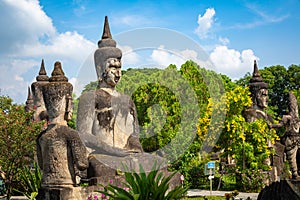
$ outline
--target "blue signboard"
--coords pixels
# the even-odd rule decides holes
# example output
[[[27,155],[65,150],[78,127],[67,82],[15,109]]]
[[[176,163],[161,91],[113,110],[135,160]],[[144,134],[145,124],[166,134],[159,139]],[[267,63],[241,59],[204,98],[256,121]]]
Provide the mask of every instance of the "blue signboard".
[[[213,161],[211,161],[207,163],[207,168],[210,169],[214,169],[215,167],[215,162]]]

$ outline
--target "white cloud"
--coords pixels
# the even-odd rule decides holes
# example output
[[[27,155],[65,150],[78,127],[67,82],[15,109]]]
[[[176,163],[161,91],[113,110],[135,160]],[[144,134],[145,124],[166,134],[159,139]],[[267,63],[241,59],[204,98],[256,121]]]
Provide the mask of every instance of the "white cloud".
[[[1,94],[0,95],[5,95],[9,96],[17,102],[20,103],[26,102],[25,101],[27,97],[27,87],[30,86],[30,82],[25,80],[23,76],[29,69],[33,67],[36,68],[37,73],[38,71],[38,67],[39,63],[32,59],[25,59],[27,60],[19,59],[2,59],[0,65],[1,70],[0,77],[1,82],[0,83]],[[28,80],[33,80],[34,76]]]
[[[215,11],[214,8],[208,8],[203,16],[199,14],[197,24],[198,22],[198,27],[196,28],[195,33],[202,39],[204,39],[208,37],[208,33],[212,27],[212,26],[214,22]]]
[[[124,66],[128,66],[133,65],[139,63],[141,59],[138,53],[133,50],[132,47],[128,46],[121,46],[119,45],[116,47],[120,48],[123,54],[122,59],[122,63]]]
[[[0,76],[1,80],[0,84],[1,94],[8,95],[13,98],[15,102],[22,103],[26,100],[27,94],[27,87],[32,83],[28,80],[33,80],[38,72],[42,57],[45,59],[46,68],[51,68],[47,69],[48,75],[52,72],[54,62],[58,60],[62,62],[66,76],[71,77],[75,77],[80,67],[87,57],[96,49],[96,45],[76,32],[65,32],[61,33],[57,32],[55,27],[52,22],[51,18],[47,16],[37,0],[4,0],[0,2],[0,10],[1,14],[0,23],[0,27],[6,27],[0,30],[0,65],[2,72]]]
[[[217,46],[212,52],[210,55],[210,58],[214,64],[216,68],[217,72],[228,75],[230,77],[234,79],[240,78],[241,77],[248,72],[251,72],[253,67],[253,63],[255,59],[258,60],[258,57],[255,56],[253,51],[251,49],[243,50],[240,54],[240,52],[234,49],[230,49],[229,50],[227,46]]]
[[[77,62],[82,62],[92,51],[96,49],[96,45],[91,42],[87,40],[81,35],[76,32],[64,32],[66,33],[57,34],[53,37],[49,38],[46,44],[42,43],[37,43],[33,45],[25,45],[23,51],[18,55],[27,56],[45,56],[58,57],[62,59],[71,59]]]
[[[152,23],[151,20],[148,19],[141,15],[134,14],[130,15],[127,14],[125,15],[120,14],[118,17],[118,15],[112,18],[111,23],[118,26],[124,26],[124,25],[128,27],[133,27],[144,26],[145,24],[149,24],[148,25]]]
[[[0,10],[1,14],[0,23],[1,27],[3,27],[0,32],[1,42],[0,53],[6,52],[10,49],[10,53],[18,50],[19,47],[24,44],[29,44],[38,41],[39,37],[46,36],[52,36],[55,32],[55,28],[52,24],[52,20],[47,16],[40,6],[38,1],[34,0],[4,0],[0,2]]]
[[[227,45],[231,42],[230,41],[228,38],[219,37],[219,41],[221,44],[226,46]]]
[[[173,50],[168,50],[164,48],[165,47],[161,45],[159,48],[153,50],[151,55],[150,56],[149,62],[155,63],[155,66],[167,67],[171,64],[175,64],[179,69],[183,63],[184,64],[187,60],[191,60],[195,62],[201,67],[203,67],[214,70],[214,67],[210,61],[199,58],[198,52],[194,50],[189,49],[181,50],[183,51]]]
[[[165,67],[169,66],[170,64],[174,64],[178,67],[180,67],[185,61],[183,57],[179,54],[175,52],[172,52],[164,48],[164,46],[160,46],[159,48],[153,50],[151,55],[150,56],[151,61],[155,63],[160,66]]]

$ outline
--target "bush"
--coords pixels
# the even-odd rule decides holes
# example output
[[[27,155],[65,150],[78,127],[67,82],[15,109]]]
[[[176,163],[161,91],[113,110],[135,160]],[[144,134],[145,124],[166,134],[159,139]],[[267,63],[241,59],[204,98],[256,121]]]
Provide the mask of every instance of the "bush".
[[[126,183],[124,183],[125,187],[121,188],[110,184],[108,186],[104,186],[104,189],[96,191],[113,199],[126,200],[158,200],[156,199],[165,200],[172,200],[179,199],[183,198],[189,187],[184,187],[180,185],[172,189],[169,188],[169,182],[176,172],[173,173],[169,176],[164,177],[162,172],[159,173],[159,170],[153,166],[153,170],[147,175],[141,165],[140,167],[140,173],[130,172],[125,172],[125,177]]]

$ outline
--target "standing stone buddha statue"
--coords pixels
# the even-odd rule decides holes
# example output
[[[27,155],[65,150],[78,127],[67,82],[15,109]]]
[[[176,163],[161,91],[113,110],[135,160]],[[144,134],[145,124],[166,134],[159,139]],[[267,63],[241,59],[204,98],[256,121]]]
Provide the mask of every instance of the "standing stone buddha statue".
[[[42,87],[43,97],[47,111],[49,120],[47,128],[37,137],[37,153],[38,163],[42,171],[42,179],[41,190],[39,191],[39,195],[37,199],[52,199],[51,195],[56,195],[56,191],[63,191],[64,195],[58,195],[57,199],[78,199],[72,193],[74,186],[76,186],[76,179],[80,171],[84,170],[88,167],[88,163],[86,149],[79,136],[77,131],[72,129],[67,126],[67,121],[71,119],[72,111],[72,98],[71,98],[73,87],[71,83],[69,83],[67,78],[62,70],[61,63],[56,61],[52,75],[47,84]]]

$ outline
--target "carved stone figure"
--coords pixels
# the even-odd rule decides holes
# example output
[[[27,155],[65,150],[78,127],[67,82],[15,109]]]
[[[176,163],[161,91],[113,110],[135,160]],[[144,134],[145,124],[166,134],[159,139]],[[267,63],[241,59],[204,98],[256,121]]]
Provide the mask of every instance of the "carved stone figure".
[[[300,147],[300,136],[299,131],[300,125],[300,121],[298,113],[298,105],[297,100],[293,93],[289,91],[289,114],[282,117],[282,119],[279,124],[275,124],[271,125],[272,128],[276,128],[283,127],[283,125],[286,129],[285,138],[285,144],[287,160],[288,160],[292,173],[292,177],[295,179],[300,179],[300,177],[298,171],[298,166],[300,162],[300,160],[297,161],[297,154],[298,150]]]
[[[243,115],[247,122],[253,122],[258,119],[263,119],[269,124],[273,124],[273,120],[271,116],[266,113],[266,110],[268,106],[268,85],[263,79],[259,73],[257,63],[258,62],[254,61],[254,66],[253,75],[250,80],[249,87],[251,93],[252,105],[250,108],[243,111]],[[284,166],[284,145],[277,141],[273,144],[268,140],[268,148],[274,148],[275,152],[274,156],[265,160],[264,163],[272,166],[272,174],[271,178],[274,182],[280,177],[282,170]]]
[[[65,76],[60,62],[56,62],[49,83],[42,87],[43,96],[49,119],[49,123],[47,129],[41,132],[37,139],[37,152],[38,162],[42,172],[42,183],[38,198],[36,199],[81,199],[74,197],[77,195],[73,195],[73,188],[76,184],[76,177],[80,170],[84,170],[88,167],[88,163],[86,149],[79,136],[77,131],[72,129],[67,126],[67,121],[70,120],[72,113],[72,98],[71,98],[73,87]],[[65,194],[55,194],[59,191]]]
[[[243,114],[247,122],[253,122],[257,119],[265,119],[269,121],[273,121],[270,116],[266,114],[265,110],[268,106],[268,84],[264,82],[264,81],[260,74],[259,73],[256,60],[254,62],[254,69],[252,78],[250,80],[249,87],[251,94],[251,98],[253,103],[251,108],[245,110]]]
[[[44,65],[44,60],[42,60],[40,70],[39,69],[39,74],[36,78],[36,82],[32,83],[31,88],[33,94],[34,110],[34,116],[33,116],[35,121],[38,121],[47,119],[47,112],[46,110],[42,92],[42,87],[49,82],[49,78],[46,73],[46,71]]]
[[[136,108],[133,101],[127,96],[116,91],[115,87],[120,80],[121,76],[121,61],[122,53],[120,49],[116,48],[116,42],[112,39],[107,18],[106,16],[102,38],[98,43],[98,48],[94,55],[95,65],[99,83],[97,90],[88,92],[84,94],[80,97],[77,115],[77,128],[83,141],[90,151],[89,160],[89,167],[87,173],[91,185],[100,183],[106,185],[110,180],[114,180],[114,184],[121,183],[125,176],[119,175],[119,170],[124,170],[124,164],[131,171],[139,172],[140,164],[148,173],[155,163],[164,167],[161,171],[165,174],[169,174],[166,167],[166,160],[161,157],[147,153],[144,153],[139,139],[139,131]],[[179,175],[173,178],[171,182],[173,186],[180,183]]]
[[[119,81],[121,77],[121,61],[122,53],[120,49],[116,48],[116,43],[112,38],[110,31],[107,17],[106,16],[102,38],[98,43],[98,48],[95,53],[94,56],[96,70],[99,83],[97,91],[91,91],[82,95],[79,102],[77,117],[77,130],[82,134],[81,137],[85,142],[86,146],[94,153],[118,156],[126,156],[133,152],[138,153],[143,151],[143,150],[139,141],[139,133],[137,115],[135,106],[132,100],[128,96],[121,94],[115,90],[115,86]]]
[[[29,86],[28,88],[28,94],[27,99],[25,103],[25,109],[24,107],[26,113],[27,112],[28,112],[33,110],[34,108],[34,103],[31,93]]]

